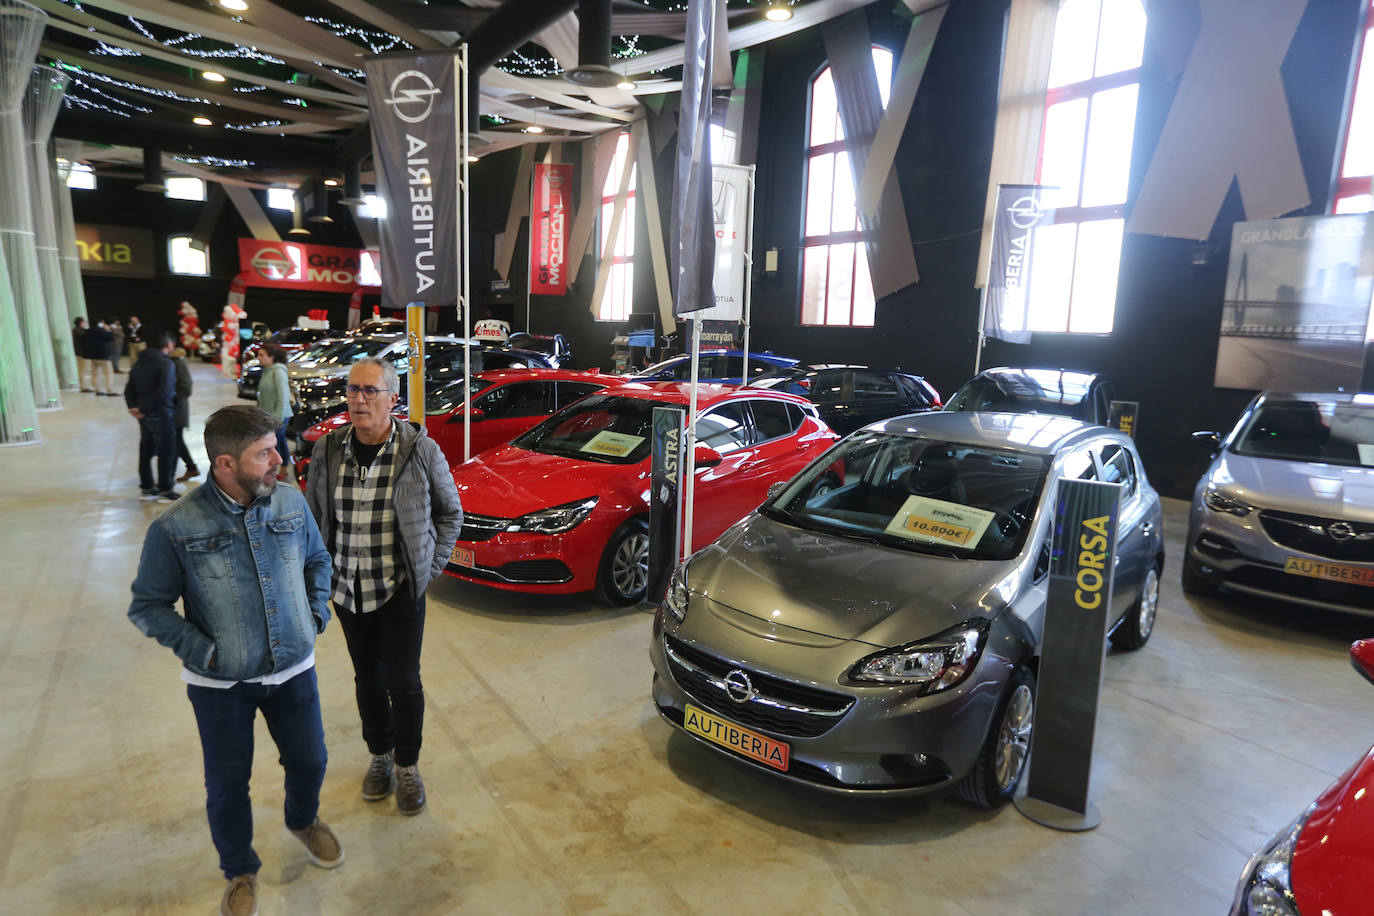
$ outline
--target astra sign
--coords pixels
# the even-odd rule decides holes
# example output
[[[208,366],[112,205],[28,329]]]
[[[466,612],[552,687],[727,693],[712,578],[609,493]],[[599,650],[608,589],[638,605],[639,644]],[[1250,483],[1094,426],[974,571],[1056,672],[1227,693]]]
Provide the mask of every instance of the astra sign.
[[[241,238],[239,242],[240,274],[249,286],[350,293],[360,286],[376,286],[380,284],[376,254],[367,250]]]

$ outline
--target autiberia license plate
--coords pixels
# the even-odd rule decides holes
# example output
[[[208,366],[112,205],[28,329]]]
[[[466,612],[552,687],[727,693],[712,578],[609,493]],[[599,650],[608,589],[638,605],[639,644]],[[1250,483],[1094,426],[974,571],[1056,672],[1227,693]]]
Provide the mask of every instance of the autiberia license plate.
[[[458,565],[471,568],[476,566],[474,550],[455,546],[451,555],[451,561]]]
[[[716,744],[784,772],[788,769],[790,750],[789,745],[733,723],[687,703],[683,728]]]
[[[1356,585],[1374,587],[1374,568],[1332,563],[1290,556],[1285,562],[1284,571],[1291,574]]]

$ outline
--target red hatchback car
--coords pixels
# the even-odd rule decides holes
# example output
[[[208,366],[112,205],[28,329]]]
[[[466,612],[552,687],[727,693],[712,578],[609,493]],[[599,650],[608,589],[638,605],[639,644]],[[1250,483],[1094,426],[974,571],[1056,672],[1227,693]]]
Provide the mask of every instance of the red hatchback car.
[[[511,442],[453,468],[465,512],[463,528],[447,571],[452,576],[505,589],[537,593],[572,593],[596,589],[605,600],[622,605],[642,600],[646,586],[648,554],[648,498],[652,413],[654,405],[687,405],[690,385],[676,382],[632,383],[583,398]],[[704,384],[698,390],[696,497],[692,550],[705,546],[764,501],[770,484],[789,479],[839,438],[819,417],[814,406],[800,397],[758,389]]]
[[[1322,793],[1311,806],[1252,855],[1242,875],[1231,912],[1235,916],[1342,916],[1372,912],[1367,869],[1374,856],[1374,795],[1367,791],[1374,786],[1374,746],[1343,775]],[[1374,683],[1374,639],[1355,641],[1350,650],[1353,668]]]

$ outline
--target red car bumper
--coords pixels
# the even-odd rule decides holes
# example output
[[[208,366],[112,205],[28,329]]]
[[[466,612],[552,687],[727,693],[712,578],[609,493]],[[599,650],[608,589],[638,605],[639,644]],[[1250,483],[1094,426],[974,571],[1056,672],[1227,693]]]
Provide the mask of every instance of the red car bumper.
[[[582,523],[564,533],[553,535],[525,532],[499,531],[481,540],[476,533],[486,534],[496,520],[485,516],[465,518],[463,536],[457,542],[453,556],[445,572],[452,577],[501,589],[530,593],[565,594],[594,590],[603,552],[612,535],[632,514],[624,511],[606,511],[599,505]]]

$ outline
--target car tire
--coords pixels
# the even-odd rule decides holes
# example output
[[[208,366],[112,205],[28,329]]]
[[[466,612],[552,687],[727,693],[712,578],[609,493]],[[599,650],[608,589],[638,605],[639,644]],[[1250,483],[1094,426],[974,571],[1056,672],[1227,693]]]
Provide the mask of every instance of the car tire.
[[[1184,556],[1181,573],[1181,582],[1183,591],[1187,594],[1202,597],[1211,597],[1216,595],[1219,586],[1203,576],[1198,568],[1198,563],[1190,556]]]
[[[1156,617],[1159,593],[1160,565],[1157,560],[1148,570],[1136,601],[1110,634],[1109,639],[1113,646],[1125,650],[1136,650],[1144,646],[1152,633]]]
[[[1025,666],[1017,666],[1009,680],[1006,693],[997,708],[992,727],[972,769],[956,789],[956,796],[981,808],[991,809],[1004,804],[1011,799],[1024,775],[1028,757],[1034,716],[1035,678]]]
[[[611,604],[621,606],[639,603],[644,599],[647,583],[648,559],[648,523],[642,518],[634,518],[619,527],[608,542],[598,567],[597,594],[603,600]]]

